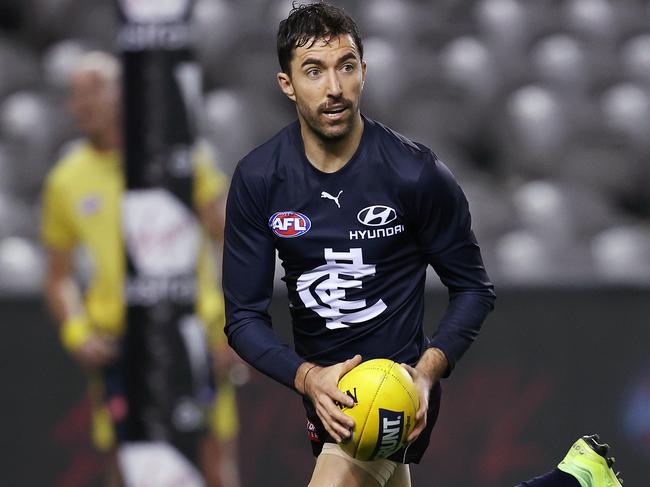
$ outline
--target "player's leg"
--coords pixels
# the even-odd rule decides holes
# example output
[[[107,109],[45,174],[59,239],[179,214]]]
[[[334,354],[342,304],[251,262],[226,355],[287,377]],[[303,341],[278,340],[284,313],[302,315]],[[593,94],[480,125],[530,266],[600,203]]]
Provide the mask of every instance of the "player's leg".
[[[199,462],[200,468],[206,487],[220,487],[227,485],[222,480],[219,465],[220,458],[222,453],[217,439],[212,434],[208,434],[203,440],[199,448]]]
[[[222,484],[226,487],[239,487],[241,484],[238,454],[238,446],[237,437],[227,440],[219,439],[220,452],[219,461],[219,471]]]
[[[109,460],[106,475],[106,487],[124,487],[124,485],[119,467],[118,457],[116,451],[112,451],[109,455]]]
[[[317,458],[315,467],[309,485],[311,487],[386,487],[394,473],[398,464],[388,460],[380,460],[368,462],[363,462],[355,459],[346,454],[338,445],[331,443],[325,443],[321,452]],[[410,483],[403,485],[395,484],[389,484],[393,487],[410,487]]]
[[[116,444],[115,431],[111,415],[103,400],[105,389],[104,381],[100,374],[91,374],[89,378],[88,391],[91,407],[91,437],[93,445],[97,451],[107,456],[107,465],[104,482],[106,487],[122,487],[124,484],[118,458]]]
[[[101,381],[98,377],[92,377],[90,383],[89,389],[91,400],[92,409],[91,414],[91,435],[93,444],[97,451],[101,452],[107,456],[107,465],[104,482],[106,487],[123,487],[124,483],[119,463],[115,438],[115,433],[109,410],[100,402],[98,394],[103,394],[103,385]]]
[[[397,463],[395,470],[385,487],[411,487],[411,480],[410,469],[408,465],[406,464]]]
[[[518,484],[516,487],[580,487],[580,485],[574,477],[557,469],[555,469],[543,475]]]
[[[574,443],[565,457],[560,463],[556,469],[544,475],[522,483],[518,487],[621,487],[622,483],[618,476],[612,469],[614,458],[607,458],[609,445],[600,443],[597,435],[582,437]]]
[[[221,380],[218,386],[219,393],[213,409],[210,421],[212,431],[218,441],[219,449],[219,459],[218,466],[223,486],[228,487],[237,487],[241,486],[238,447],[239,419],[237,408],[236,393],[235,387],[229,380]]]

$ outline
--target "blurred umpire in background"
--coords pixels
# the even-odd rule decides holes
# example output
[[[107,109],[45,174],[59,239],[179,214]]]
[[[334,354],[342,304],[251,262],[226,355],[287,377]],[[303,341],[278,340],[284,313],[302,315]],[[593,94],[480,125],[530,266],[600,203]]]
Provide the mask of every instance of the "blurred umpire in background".
[[[93,442],[100,451],[111,452],[110,485],[120,485],[116,458],[114,422],[124,415],[124,404],[106,399],[102,372],[117,360],[120,353],[119,339],[125,328],[125,259],[120,222],[120,205],[124,184],[121,155],[120,94],[120,63],[108,53],[94,52],[84,55],[71,77],[70,109],[84,138],[72,144],[48,175],[43,196],[42,235],[48,258],[45,288],[48,305],[59,326],[63,346],[90,376],[89,391],[93,408],[92,429]],[[207,147],[196,148],[194,159],[195,170],[193,201],[205,233],[197,270],[198,290],[196,312],[206,327],[206,334],[220,377],[216,406],[210,418],[210,429],[215,433],[200,447],[202,469],[208,485],[238,486],[239,482],[236,464],[235,443],[238,422],[233,387],[227,380],[224,372],[232,355],[225,343],[223,332],[223,300],[217,284],[210,240],[220,245],[223,240],[225,177],[215,170]],[[74,253],[79,246],[84,246],[92,266],[92,276],[83,297],[80,284],[75,280]],[[220,443],[219,462],[215,455],[216,443]]]

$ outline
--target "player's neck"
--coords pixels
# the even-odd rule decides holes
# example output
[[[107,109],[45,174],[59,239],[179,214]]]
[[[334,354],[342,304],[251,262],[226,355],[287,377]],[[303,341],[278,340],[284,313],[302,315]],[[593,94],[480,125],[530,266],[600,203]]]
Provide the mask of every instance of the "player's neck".
[[[120,130],[114,130],[106,130],[87,136],[94,149],[100,152],[111,152],[121,150],[121,135]]]
[[[333,173],[345,166],[355,153],[360,143],[364,128],[364,123],[360,113],[358,113],[351,130],[346,136],[340,139],[332,140],[324,139],[318,136],[308,128],[306,128],[306,124],[301,123],[301,132],[306,156],[310,163],[319,170],[326,173]]]

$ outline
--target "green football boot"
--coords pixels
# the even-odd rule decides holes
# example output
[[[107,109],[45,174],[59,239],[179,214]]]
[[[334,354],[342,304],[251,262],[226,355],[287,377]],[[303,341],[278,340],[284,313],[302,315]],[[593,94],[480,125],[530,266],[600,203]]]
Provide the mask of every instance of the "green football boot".
[[[606,444],[599,444],[599,439],[598,435],[593,435],[589,436],[584,436],[576,441],[572,446],[565,457],[558,465],[558,469],[575,477],[579,482],[581,487],[622,487],[622,479],[619,478],[619,474],[614,472],[611,467],[614,465],[615,459],[606,457],[610,447]]]

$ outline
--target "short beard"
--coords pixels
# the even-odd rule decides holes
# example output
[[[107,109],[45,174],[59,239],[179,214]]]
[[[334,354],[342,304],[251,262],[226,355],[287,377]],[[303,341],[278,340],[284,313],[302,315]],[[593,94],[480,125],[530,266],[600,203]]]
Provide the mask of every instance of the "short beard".
[[[348,108],[351,112],[351,117],[342,124],[337,126],[334,133],[329,133],[321,127],[324,125],[319,122],[320,106],[315,115],[311,112],[306,113],[298,108],[301,115],[313,133],[315,133],[323,142],[336,142],[343,139],[351,133],[357,111],[357,107],[353,104],[350,104]]]

